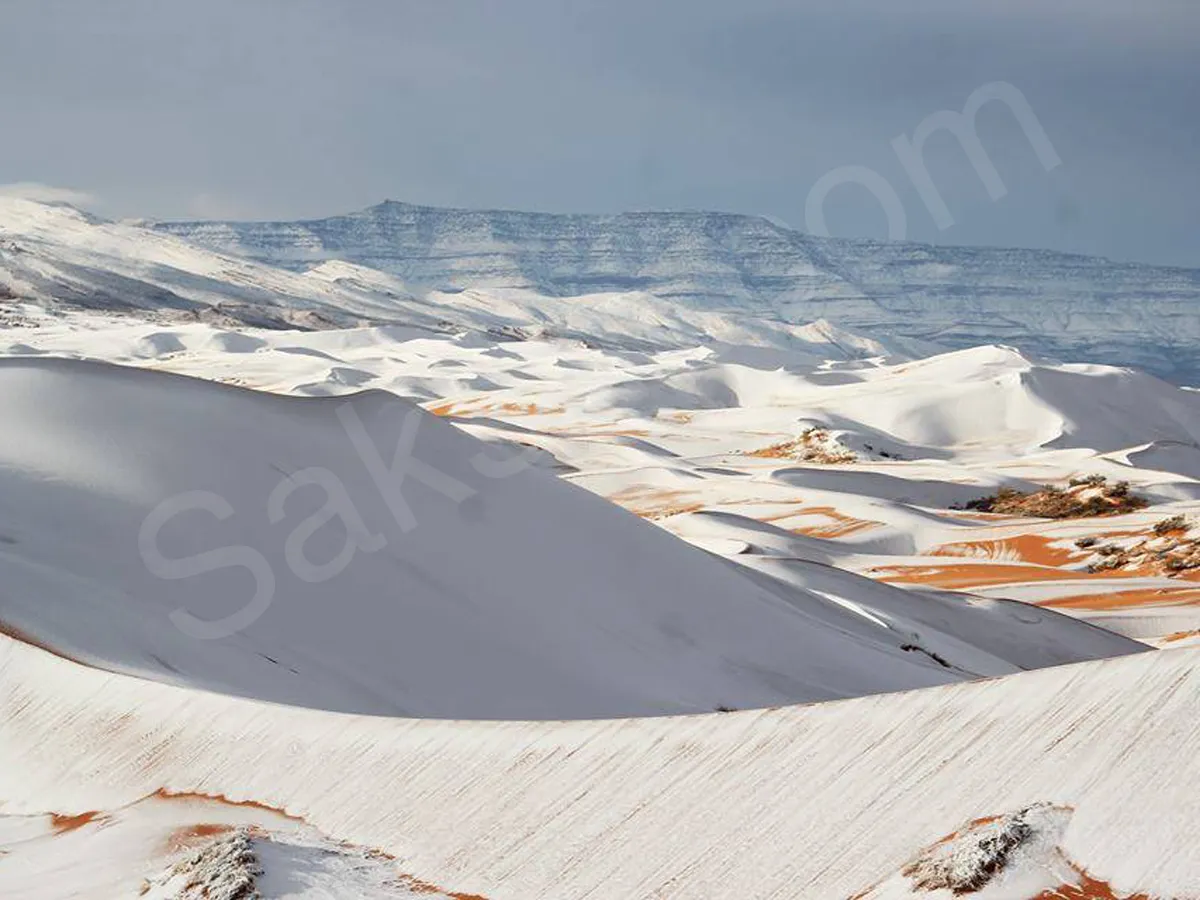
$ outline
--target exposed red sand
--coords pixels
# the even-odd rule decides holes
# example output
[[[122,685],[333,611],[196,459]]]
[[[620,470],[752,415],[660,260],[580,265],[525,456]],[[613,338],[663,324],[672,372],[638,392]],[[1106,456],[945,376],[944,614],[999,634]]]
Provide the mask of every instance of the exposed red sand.
[[[1113,579],[1162,576],[1168,574],[1152,561],[1093,571],[1065,570],[1061,567],[1080,564],[1095,552],[1092,548],[1080,548],[1070,539],[1031,533],[1004,537],[942,544],[928,552],[932,557],[956,557],[980,560],[950,565],[902,565],[877,567],[870,572],[881,580],[898,583],[919,584],[948,589],[967,589],[1005,584],[1059,580]],[[1181,596],[1169,596],[1169,590],[1148,589],[1144,591],[1080,594],[1045,602],[1040,605],[1103,609],[1124,606],[1168,602],[1192,602],[1196,597],[1185,588]],[[1097,545],[1107,540],[1141,536],[1153,537],[1153,529],[1099,531],[1093,535]],[[1200,582],[1200,569],[1171,574],[1176,581]]]
[[[771,523],[802,515],[804,510],[804,500],[799,499],[795,500],[774,500],[764,505],[785,507],[782,511],[752,516],[755,520],[765,523]]]
[[[55,832],[60,834],[76,830],[94,821],[102,821],[104,817],[97,811],[89,811],[73,816],[51,814],[51,826]]]
[[[985,563],[981,562],[939,566],[935,565],[889,566],[872,568],[869,573],[881,580],[896,583],[918,584],[949,589],[964,589],[1005,584],[1015,584],[1038,581],[1130,578],[1145,574],[1136,572],[1086,573],[1030,564],[1012,563]]]
[[[779,506],[792,507],[768,514],[751,516],[757,521],[768,524],[808,516],[820,516],[830,520],[832,524],[810,525],[800,525],[788,529],[793,533],[814,537],[835,538],[881,525],[879,521],[858,519],[829,506],[804,506],[804,500],[789,501],[779,500],[770,502],[769,506]]]
[[[929,555],[980,558],[1000,560],[1016,560],[1042,566],[1053,567],[1071,564],[1085,559],[1088,554],[1071,547],[1056,546],[1056,540],[1037,534],[1025,534],[1010,537],[944,544],[931,550]]]
[[[451,417],[470,414],[496,413],[526,416],[559,414],[565,412],[565,408],[561,406],[553,407],[543,407],[533,403],[516,403],[508,402],[497,405],[476,399],[446,402],[426,407],[427,412],[440,417]]]
[[[547,432],[563,437],[572,438],[607,437],[612,436],[643,437],[651,437],[651,432],[645,429],[627,428],[629,429],[606,428],[601,427],[590,430],[562,430],[552,429]]]
[[[610,500],[641,517],[649,519],[659,519],[682,513],[699,511],[704,508],[704,504],[697,501],[695,494],[681,490],[670,490],[633,486],[622,490],[609,496]]]
[[[1094,878],[1084,871],[1073,866],[1078,873],[1079,881],[1075,884],[1065,884],[1039,894],[1030,900],[1151,900],[1150,896],[1144,893],[1130,894],[1117,894],[1109,883]]]
[[[207,839],[228,833],[233,830],[232,826],[224,824],[208,823],[199,823],[194,825],[178,828],[169,835],[166,844],[166,851],[172,854],[192,848]]]
[[[1200,629],[1192,629],[1194,630],[1181,631],[1172,633],[1161,638],[1162,642],[1167,643],[1174,642],[1200,636]]]
[[[565,412],[565,408],[560,406],[556,407],[542,407],[532,403],[523,404],[509,403],[505,403],[498,406],[499,411],[510,414],[521,415],[544,415],[557,414]]]
[[[300,822],[304,821],[301,817],[291,814],[280,808],[270,806],[260,802],[251,800],[233,801],[221,794],[210,794],[195,792],[178,792],[160,788],[150,796],[160,800],[205,801],[236,807],[254,809],[278,815],[293,821]]]
[[[679,411],[669,412],[659,411],[656,418],[683,424],[687,424],[693,421],[694,413]]]
[[[845,514],[830,506],[816,506],[814,507],[803,507],[790,515],[820,515],[832,520],[832,524],[815,526],[797,526],[789,529],[794,533],[812,537],[832,539],[855,533],[875,527],[882,524],[876,521],[859,519]]]
[[[1091,609],[1096,610],[1119,609],[1143,606],[1181,605],[1200,602],[1200,588],[1181,587],[1177,588],[1166,587],[1072,595],[1039,602],[1037,605],[1056,608]]]

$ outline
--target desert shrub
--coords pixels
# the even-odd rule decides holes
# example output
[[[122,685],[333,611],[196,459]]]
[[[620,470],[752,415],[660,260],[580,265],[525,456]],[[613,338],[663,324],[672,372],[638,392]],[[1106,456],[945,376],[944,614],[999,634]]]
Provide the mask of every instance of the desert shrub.
[[[1158,536],[1163,536],[1178,531],[1185,531],[1188,527],[1188,523],[1187,518],[1183,515],[1176,515],[1160,521],[1154,527],[1154,533]]]
[[[1021,492],[1007,487],[999,489],[996,494],[966,503],[966,508],[985,512],[1055,519],[1090,517],[1125,513],[1146,507],[1147,501],[1130,493],[1128,482],[1120,482],[1111,486],[1104,482],[1098,491],[1085,498],[1080,496],[1085,490],[1097,486],[1091,483],[1067,490],[1051,485],[1032,492]]]
[[[1037,830],[1031,820],[1042,808],[1038,805],[988,822],[978,824],[968,830],[930,848],[901,870],[918,891],[947,891],[955,896],[979,892],[1005,869],[1016,849],[1037,837]]]

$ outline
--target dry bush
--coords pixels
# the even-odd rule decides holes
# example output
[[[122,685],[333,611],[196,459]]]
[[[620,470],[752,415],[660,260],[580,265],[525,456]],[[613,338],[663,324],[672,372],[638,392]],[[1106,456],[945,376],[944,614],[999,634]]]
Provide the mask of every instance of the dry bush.
[[[1176,515],[1162,520],[1153,527],[1150,535],[1138,540],[1126,540],[1098,545],[1094,538],[1085,548],[1092,548],[1096,557],[1088,565],[1089,570],[1095,572],[1126,570],[1148,571],[1173,576],[1200,569],[1200,538],[1189,536],[1190,523],[1184,515]],[[1076,544],[1083,547],[1082,541]]]
[[[929,892],[945,890],[956,896],[978,892],[1006,867],[1013,852],[1036,836],[1037,830],[1031,819],[1035,817],[1043,806],[1036,805],[1009,815],[976,823],[966,830],[930,848],[903,869],[902,873],[911,879],[916,889]]]
[[[807,429],[797,438],[754,451],[745,454],[752,457],[793,459],[821,464],[843,464],[855,462],[857,458],[855,453],[842,445],[823,428],[813,426]]]
[[[240,828],[231,833],[214,840],[179,861],[157,882],[150,883],[149,887],[158,887],[180,900],[262,900],[256,884],[262,870],[256,854],[250,829]]]
[[[1001,488],[996,494],[969,502],[965,508],[984,512],[1054,519],[1077,518],[1122,514],[1142,509],[1148,505],[1146,500],[1131,493],[1128,482],[1109,483],[1101,476],[1090,476],[1085,479],[1073,479],[1068,490],[1051,485],[1034,492],[1021,492],[1011,488]]]
[[[1154,527],[1154,534],[1158,536],[1162,536],[1170,534],[1174,532],[1182,532],[1187,531],[1189,526],[1187,518],[1182,514],[1167,518],[1157,523]]]

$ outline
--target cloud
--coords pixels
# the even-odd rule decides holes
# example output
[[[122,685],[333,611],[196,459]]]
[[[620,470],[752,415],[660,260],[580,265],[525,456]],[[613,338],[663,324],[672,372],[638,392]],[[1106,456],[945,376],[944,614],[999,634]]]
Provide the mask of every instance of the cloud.
[[[187,214],[191,217],[203,219],[224,220],[253,219],[253,212],[243,203],[224,195],[207,192],[202,192],[191,197],[187,204]]]
[[[850,164],[875,169],[899,192],[908,212],[909,238],[942,243],[1048,247],[1142,261],[1198,265],[1200,116],[1191,115],[1200,63],[1193,46],[1200,20],[1198,0],[975,0],[742,0],[574,0],[462,0],[452,3],[209,0],[185,5],[113,0],[110,4],[1,2],[6,31],[24,35],[0,52],[0,83],[21,84],[21,91],[0,91],[0,123],[21,141],[0,141],[1,176],[87,186],[103,198],[93,210],[106,217],[295,219],[344,212],[390,197],[434,205],[595,212],[658,208],[711,208],[776,216],[802,226],[807,193],[827,172]],[[929,141],[928,164],[956,224],[939,231],[890,145],[937,110],[958,110],[977,87],[1009,81],[1025,94],[1064,163],[1049,174],[1041,168],[1010,114],[997,103],[980,113],[980,135],[1010,193],[993,203],[957,142],[942,132]],[[884,215],[869,191],[851,186],[834,192],[828,205],[830,230],[838,236],[884,237]],[[88,203],[75,192],[44,194],[38,197]]]
[[[32,182],[18,182],[7,184],[0,184],[0,196],[12,197],[45,203],[63,203],[82,207],[95,206],[99,202],[94,194],[84,191]]]

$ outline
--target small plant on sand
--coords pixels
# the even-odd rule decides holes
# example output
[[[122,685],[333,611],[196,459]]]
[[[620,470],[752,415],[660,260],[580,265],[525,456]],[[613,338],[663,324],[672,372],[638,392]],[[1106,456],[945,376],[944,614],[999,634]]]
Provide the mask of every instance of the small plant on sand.
[[[1143,508],[1148,504],[1143,498],[1133,495],[1127,481],[1109,485],[1106,480],[1091,477],[1083,480],[1076,479],[1068,489],[1050,485],[1033,492],[1023,492],[1007,487],[999,489],[996,494],[969,502],[965,508],[984,512],[1055,519],[1076,518],[1123,514]]]
[[[1177,515],[1159,521],[1146,536],[1130,538],[1128,534],[1118,535],[1119,541],[1100,544],[1094,541],[1086,547],[1096,555],[1088,563],[1088,570],[1093,572],[1120,571],[1136,571],[1159,574],[1175,577],[1200,569],[1200,538],[1189,535],[1189,521],[1184,515]]]
[[[263,871],[255,852],[251,829],[240,828],[225,836],[214,840],[180,860],[158,881],[150,883],[150,887],[156,887],[178,900],[260,900],[261,896],[255,883]]]
[[[1182,532],[1187,531],[1189,526],[1187,518],[1183,515],[1176,515],[1158,522],[1154,527],[1154,533],[1158,536],[1164,536],[1176,532]]]
[[[972,824],[969,828],[931,847],[901,870],[918,891],[946,891],[955,896],[979,892],[1004,870],[1017,850],[1037,837],[1039,824],[1049,813],[1049,806],[1037,804],[1012,814]]]
[[[822,464],[842,464],[855,462],[857,458],[855,453],[844,446],[824,428],[817,426],[812,426],[805,429],[798,438],[754,451],[748,452],[748,456],[767,458],[787,458]]]

